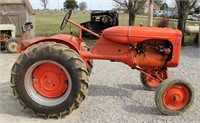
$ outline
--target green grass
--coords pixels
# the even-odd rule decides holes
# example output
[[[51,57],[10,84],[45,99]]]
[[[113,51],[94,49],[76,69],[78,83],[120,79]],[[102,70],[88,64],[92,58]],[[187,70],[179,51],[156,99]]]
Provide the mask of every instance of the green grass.
[[[70,26],[68,23],[65,29],[61,31],[60,29],[60,25],[65,15],[64,11],[59,13],[50,14],[52,13],[40,14],[39,12],[36,16],[36,36],[50,36],[55,34],[64,33],[69,33],[70,31],[70,27],[71,27],[71,32],[72,30],[73,34],[77,34],[78,32],[78,28],[74,27],[75,26]],[[84,13],[80,13],[76,14],[73,14],[70,19],[77,23],[80,23],[85,21],[89,21],[89,13],[83,14]]]
[[[191,39],[191,36],[187,35],[184,36],[184,41],[187,43],[189,43]]]

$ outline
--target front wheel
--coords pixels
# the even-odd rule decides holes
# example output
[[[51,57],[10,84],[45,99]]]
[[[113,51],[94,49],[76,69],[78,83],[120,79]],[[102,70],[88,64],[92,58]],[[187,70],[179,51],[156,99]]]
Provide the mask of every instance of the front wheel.
[[[6,50],[10,53],[16,53],[17,49],[18,41],[16,38],[11,38],[9,39],[8,39],[5,45]]]
[[[11,85],[13,89],[14,94],[19,100],[23,107],[27,109],[37,116],[41,116],[46,118],[53,117],[61,117],[66,115],[70,113],[79,106],[79,105],[85,98],[87,92],[89,79],[87,69],[84,63],[81,59],[78,54],[64,45],[55,43],[51,43],[45,42],[46,43],[41,43],[37,45],[32,46],[22,53],[15,63],[12,69],[11,80]]]
[[[148,70],[144,71],[146,72],[152,76],[153,77],[155,78],[152,78],[143,73],[140,74],[140,79],[142,83],[145,88],[145,89],[150,90],[156,90],[160,84],[161,84],[163,80],[167,79],[169,75],[168,76],[169,72],[167,68],[162,68],[158,69]]]
[[[167,115],[177,115],[184,112],[185,111],[191,106],[194,100],[194,90],[190,83],[187,82],[183,80],[179,79],[167,79],[162,82],[162,83],[158,88],[155,94],[155,102],[157,106],[161,112]]]

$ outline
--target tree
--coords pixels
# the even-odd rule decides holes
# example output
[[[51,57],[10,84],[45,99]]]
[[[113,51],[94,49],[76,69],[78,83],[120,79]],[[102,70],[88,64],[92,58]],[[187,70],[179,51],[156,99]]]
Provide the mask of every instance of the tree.
[[[163,4],[163,0],[154,0],[154,3],[160,6],[161,5]]]
[[[87,3],[86,2],[82,2],[80,3],[79,4],[79,9],[82,11],[87,9]]]
[[[65,0],[64,5],[64,9],[72,9],[73,10],[78,8],[78,5],[76,1],[74,0]]]
[[[49,0],[40,0],[41,2],[42,8],[43,6],[46,11],[47,7],[47,6],[49,2]]]
[[[169,8],[167,3],[163,3],[160,7],[160,10],[164,10]]]
[[[146,0],[112,0],[124,8],[127,8],[129,15],[129,25],[134,25],[136,14],[139,9],[142,8],[143,5],[145,4]]]
[[[176,0],[176,2],[178,10],[178,17],[179,15],[178,20],[178,24],[177,28],[181,31],[182,31],[183,36],[182,45],[186,45],[184,43],[184,38],[185,26],[186,22],[189,12],[195,5],[197,1],[198,0]]]

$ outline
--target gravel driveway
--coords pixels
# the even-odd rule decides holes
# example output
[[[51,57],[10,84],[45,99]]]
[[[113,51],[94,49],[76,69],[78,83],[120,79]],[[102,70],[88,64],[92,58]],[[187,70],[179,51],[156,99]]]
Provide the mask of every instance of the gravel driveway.
[[[24,110],[17,100],[13,96],[9,81],[10,77],[10,71],[14,62],[19,55],[14,54],[0,53],[0,97],[0,123],[41,123],[98,123],[134,123],[153,122],[160,123],[158,122],[173,123],[196,123],[200,121],[200,72],[200,48],[186,47],[182,49],[181,63],[179,67],[170,69],[171,73],[171,77],[181,78],[190,81],[194,87],[195,91],[195,99],[194,103],[190,109],[182,115],[178,116],[166,116],[160,113],[156,106],[154,102],[154,91],[148,91],[144,90],[140,82],[139,77],[139,72],[136,71],[121,63],[114,63],[107,61],[94,61],[94,66],[90,81],[89,93],[87,97],[78,109],[74,111],[69,115],[64,118],[60,119],[49,119],[47,120],[33,117],[27,110]]]

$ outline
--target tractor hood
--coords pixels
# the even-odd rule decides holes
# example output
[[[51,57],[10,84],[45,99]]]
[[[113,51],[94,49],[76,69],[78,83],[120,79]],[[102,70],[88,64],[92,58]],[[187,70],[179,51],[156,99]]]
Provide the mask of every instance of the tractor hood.
[[[138,43],[145,40],[152,39],[170,40],[173,38],[178,37],[182,37],[182,32],[176,29],[162,28],[148,27],[130,26],[115,26],[117,27],[112,27],[107,29],[103,31],[103,37],[111,41],[118,42],[118,43],[131,44]]]

